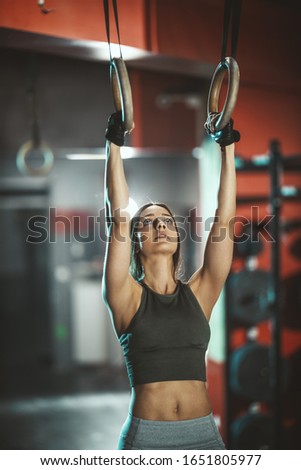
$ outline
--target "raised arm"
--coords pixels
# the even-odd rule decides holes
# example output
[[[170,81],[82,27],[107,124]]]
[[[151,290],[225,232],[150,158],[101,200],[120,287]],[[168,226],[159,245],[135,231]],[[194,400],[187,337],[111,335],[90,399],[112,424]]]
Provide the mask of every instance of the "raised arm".
[[[119,113],[115,113],[110,117],[106,134],[107,141],[106,146],[105,189],[105,201],[107,228],[107,242],[104,266],[103,285],[103,298],[112,317],[113,323],[118,337],[126,327],[138,307],[139,301],[139,295],[141,288],[132,277],[129,273],[131,251],[130,228],[130,216],[127,210],[129,202],[129,192],[124,171],[123,162],[121,158],[120,149],[124,142],[124,133],[122,126],[121,117]]]
[[[212,309],[218,298],[231,268],[233,253],[234,220],[236,212],[236,183],[235,160],[235,147],[234,142],[239,141],[239,133],[232,128],[233,122],[232,119],[226,128],[217,133],[213,134],[215,141],[221,145],[221,165],[220,182],[218,196],[218,205],[215,215],[215,219],[208,237],[204,254],[204,259],[203,266],[195,272],[189,281],[190,286],[199,300],[208,319],[210,318]]]

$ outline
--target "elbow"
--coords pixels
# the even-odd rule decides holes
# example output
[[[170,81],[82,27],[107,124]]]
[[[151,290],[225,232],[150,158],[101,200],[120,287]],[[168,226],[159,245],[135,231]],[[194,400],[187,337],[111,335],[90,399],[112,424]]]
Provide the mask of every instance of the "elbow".
[[[101,296],[104,302],[106,303],[107,301],[107,295],[106,288],[105,277],[103,274],[102,279]]]
[[[131,216],[129,210],[128,212],[128,207],[122,208],[121,206],[120,208],[112,209],[106,217],[106,222],[109,230],[114,230],[112,226],[119,227],[129,227],[131,219]]]
[[[110,219],[116,223],[129,222],[131,218],[128,210],[129,206],[129,195],[127,194],[123,194],[121,199],[116,200],[116,198],[112,195],[108,194],[107,202],[110,209],[109,212]]]
[[[128,188],[113,187],[109,187],[108,189],[107,187],[107,199],[111,207],[114,209],[127,207],[129,204],[129,197],[130,197]]]
[[[233,228],[235,223],[236,215],[235,208],[234,210],[228,211],[223,211],[217,210],[216,213],[215,218],[216,216],[216,222],[217,222],[219,226],[227,228]]]
[[[102,287],[101,296],[104,304],[107,310],[110,312],[110,305],[108,297],[108,293],[106,287],[105,288],[105,284],[103,281]]]

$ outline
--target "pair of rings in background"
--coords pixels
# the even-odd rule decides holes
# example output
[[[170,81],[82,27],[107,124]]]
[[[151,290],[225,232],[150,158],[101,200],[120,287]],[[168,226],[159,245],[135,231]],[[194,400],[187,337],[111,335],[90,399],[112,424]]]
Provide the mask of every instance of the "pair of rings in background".
[[[125,131],[129,132],[133,127],[133,107],[131,87],[126,66],[122,58],[115,58],[111,60],[110,69],[110,77],[112,89],[114,104],[116,111],[121,111]],[[44,142],[37,144],[33,140],[29,140],[20,147],[17,153],[16,160],[16,165],[21,174],[28,176],[45,176],[50,172],[53,167],[54,159],[53,153],[49,146]],[[42,163],[37,166],[32,165],[30,158],[34,153],[39,153],[39,161],[42,156]]]

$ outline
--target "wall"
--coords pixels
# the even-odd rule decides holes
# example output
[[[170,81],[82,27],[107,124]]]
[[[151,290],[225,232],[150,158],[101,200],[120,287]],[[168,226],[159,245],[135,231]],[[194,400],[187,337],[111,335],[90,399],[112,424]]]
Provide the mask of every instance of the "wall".
[[[9,2],[2,1],[0,3],[0,25],[3,27],[38,33],[51,36],[62,37],[74,40],[81,39],[100,41],[107,41],[103,8],[103,2],[96,0],[64,0],[63,2],[59,0],[45,0],[45,7],[55,11],[46,15],[42,15],[37,1],[27,2],[20,0]],[[123,44],[141,48],[145,48],[146,44],[145,34],[144,5],[144,1],[140,0],[127,0],[126,2],[120,1],[118,5],[119,14],[120,32]],[[114,19],[113,12],[111,11],[110,17],[111,43],[118,42]]]

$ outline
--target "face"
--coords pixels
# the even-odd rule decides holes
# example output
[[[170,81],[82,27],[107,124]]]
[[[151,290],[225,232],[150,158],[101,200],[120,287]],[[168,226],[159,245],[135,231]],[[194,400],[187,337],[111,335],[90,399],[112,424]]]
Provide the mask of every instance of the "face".
[[[139,248],[143,253],[148,254],[146,253],[168,252],[172,254],[176,251],[178,243],[178,237],[174,219],[165,207],[154,205],[146,207],[141,213],[137,226],[137,235],[139,242]]]

